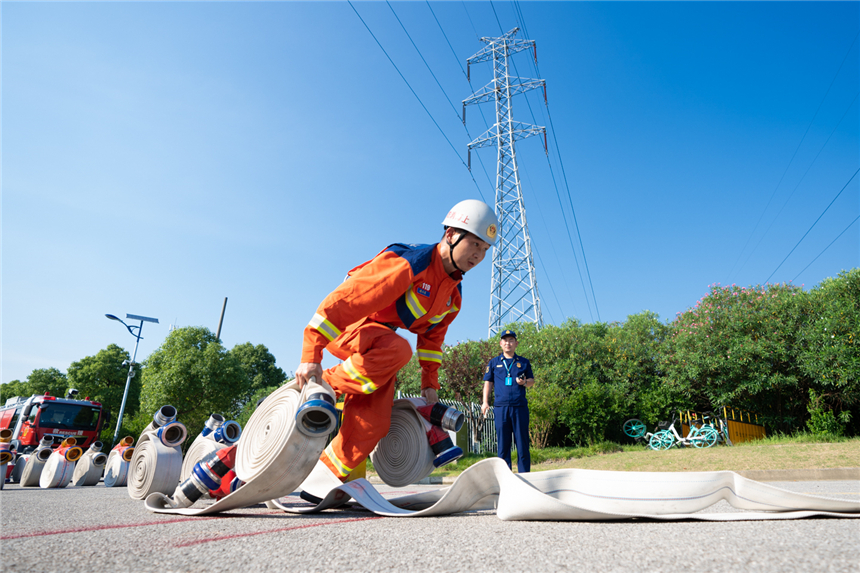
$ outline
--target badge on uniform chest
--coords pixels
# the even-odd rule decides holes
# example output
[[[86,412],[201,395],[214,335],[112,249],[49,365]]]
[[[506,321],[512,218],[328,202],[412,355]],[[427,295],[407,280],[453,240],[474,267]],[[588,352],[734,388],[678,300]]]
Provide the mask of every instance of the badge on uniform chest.
[[[513,379],[511,376],[507,376],[505,379],[505,385],[507,386],[511,386],[512,384]]]

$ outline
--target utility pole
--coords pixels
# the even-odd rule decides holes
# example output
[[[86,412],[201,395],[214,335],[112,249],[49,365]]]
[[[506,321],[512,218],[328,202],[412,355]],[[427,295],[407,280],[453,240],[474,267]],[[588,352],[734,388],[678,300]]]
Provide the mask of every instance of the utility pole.
[[[515,28],[500,37],[480,39],[487,45],[467,60],[467,78],[473,63],[493,61],[493,80],[463,101],[463,121],[465,125],[466,105],[495,101],[496,123],[468,145],[469,162],[471,166],[471,150],[494,145],[498,148],[497,177],[495,191],[495,211],[499,221],[499,237],[493,251],[489,324],[489,336],[496,334],[505,324],[513,322],[534,322],[539,328],[543,324],[534,263],[515,151],[515,141],[543,133],[545,154],[547,150],[545,127],[531,125],[513,120],[512,96],[542,87],[546,104],[546,88],[544,80],[513,77],[508,72],[509,57],[518,52],[531,48],[537,62],[535,41],[513,39],[519,28]]]

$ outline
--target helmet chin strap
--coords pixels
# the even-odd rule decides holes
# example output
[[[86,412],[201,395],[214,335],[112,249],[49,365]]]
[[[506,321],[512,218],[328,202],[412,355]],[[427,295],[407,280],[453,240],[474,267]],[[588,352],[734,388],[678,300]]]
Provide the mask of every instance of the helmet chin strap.
[[[446,238],[446,242],[449,247],[449,255],[451,262],[455,269],[461,273],[461,274],[465,274],[465,272],[457,266],[453,253],[454,249],[462,240],[468,233],[461,231],[457,239],[453,244],[448,240]]]

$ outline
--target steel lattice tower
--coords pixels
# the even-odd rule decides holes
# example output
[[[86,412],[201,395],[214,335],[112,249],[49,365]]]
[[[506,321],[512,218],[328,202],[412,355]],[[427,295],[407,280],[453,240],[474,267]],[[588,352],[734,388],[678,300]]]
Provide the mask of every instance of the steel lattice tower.
[[[517,27],[500,37],[480,39],[488,45],[467,60],[468,71],[472,63],[492,61],[494,75],[492,81],[463,101],[463,120],[465,124],[465,106],[495,101],[496,123],[468,145],[469,161],[471,166],[471,150],[496,145],[498,150],[497,175],[495,191],[495,211],[500,223],[497,243],[493,250],[489,328],[489,336],[496,334],[506,323],[526,321],[536,323],[539,328],[543,324],[534,263],[515,151],[515,141],[534,135],[543,134],[546,153],[546,128],[513,120],[512,96],[537,88],[543,88],[546,102],[546,88],[543,80],[512,77],[508,70],[509,59],[513,54],[531,48],[536,56],[535,41],[513,39],[519,29]]]

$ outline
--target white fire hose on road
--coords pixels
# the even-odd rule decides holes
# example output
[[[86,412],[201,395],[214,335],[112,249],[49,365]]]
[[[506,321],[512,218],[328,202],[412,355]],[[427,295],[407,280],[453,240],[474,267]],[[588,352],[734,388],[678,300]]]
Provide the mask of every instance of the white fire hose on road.
[[[235,472],[244,485],[225,497],[206,507],[177,507],[178,492],[186,482],[180,485],[172,498],[160,493],[154,493],[147,497],[145,505],[150,512],[190,515],[205,515],[245,507],[281,497],[293,492],[308,475],[322,452],[330,432],[335,428],[337,411],[334,407],[334,391],[324,382],[318,383],[313,379],[300,390],[294,381],[279,388],[260,404],[250,418],[237,444]]]
[[[37,449],[31,454],[26,454],[20,457],[16,463],[16,467],[13,471],[13,478],[21,465],[20,473],[18,480],[22,487],[35,487],[39,485],[41,473],[52,452],[51,447],[54,441],[50,436],[43,437]]]
[[[75,445],[75,438],[66,438],[58,449],[51,453],[42,470],[39,480],[39,486],[46,489],[51,488],[65,488],[71,481],[77,460],[83,455],[83,450],[79,447]]]
[[[624,472],[572,469],[548,471],[514,475],[501,458],[492,458],[482,461],[464,471],[449,488],[387,500],[366,480],[361,479],[346,483],[331,491],[319,505],[311,509],[283,508],[294,513],[310,513],[342,505],[345,494],[376,515],[392,517],[440,516],[471,510],[495,510],[501,520],[601,521],[643,518],[669,521],[687,519],[710,521],[773,520],[823,516],[860,518],[860,502],[826,498],[792,492],[750,480],[730,471],[706,472]],[[749,511],[733,513],[696,513],[722,500],[736,508]]]
[[[108,456],[105,468],[104,483],[105,487],[121,487],[126,486],[129,466],[134,453],[134,437],[128,436],[121,440],[111,451]]]
[[[173,492],[179,482],[182,469],[182,457],[181,445],[187,436],[187,430],[184,425],[176,421],[177,410],[172,406],[167,405],[160,408],[153,417],[153,421],[144,429],[139,438],[129,467],[128,492],[132,499],[143,499],[155,492],[167,494]]]
[[[99,441],[94,441],[90,447],[77,462],[72,479],[72,486],[93,486],[97,485],[102,475],[107,459],[107,455],[102,452],[103,444]]]

